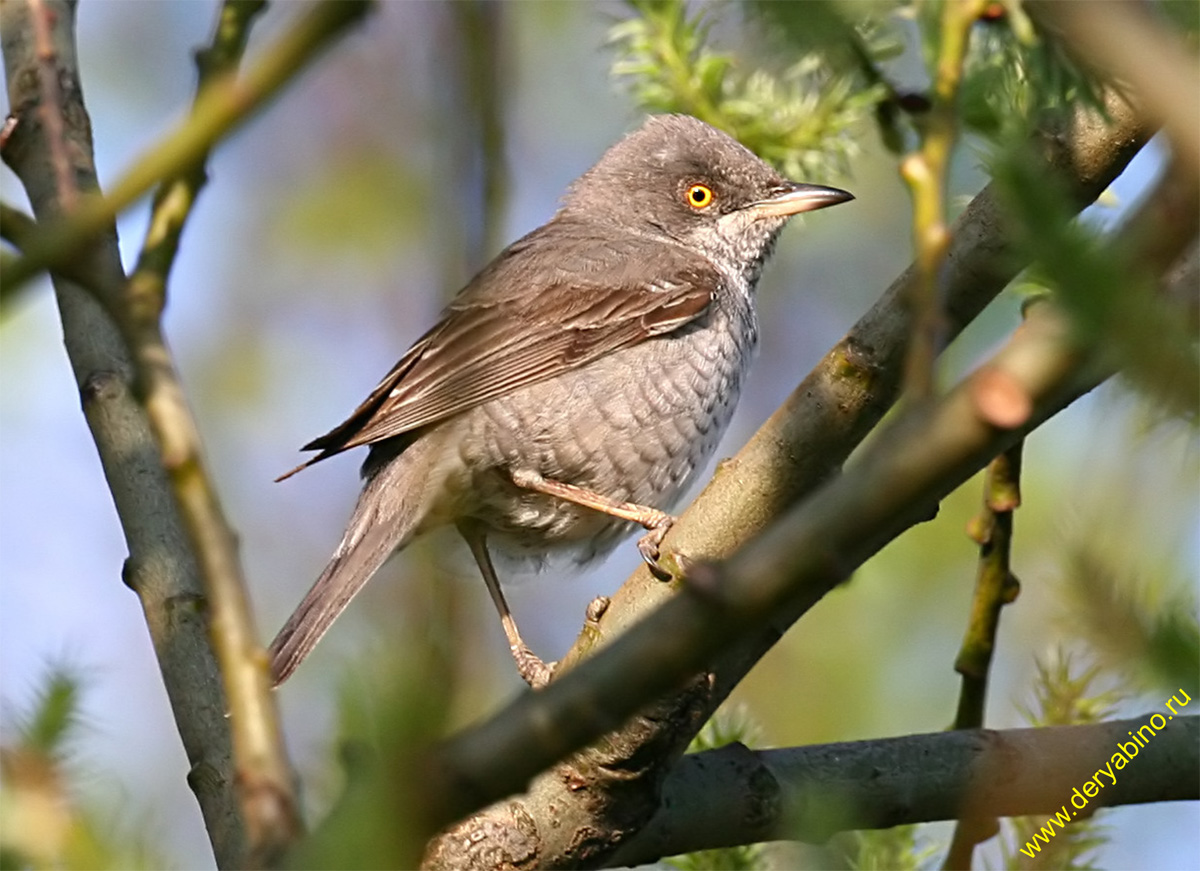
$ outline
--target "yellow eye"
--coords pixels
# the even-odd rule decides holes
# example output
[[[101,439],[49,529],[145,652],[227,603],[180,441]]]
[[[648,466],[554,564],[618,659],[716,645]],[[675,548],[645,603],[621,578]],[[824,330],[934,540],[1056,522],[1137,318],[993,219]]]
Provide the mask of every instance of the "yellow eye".
[[[708,185],[697,183],[689,186],[686,192],[685,197],[688,204],[695,209],[703,209],[709,206],[712,202],[714,198],[714,192]]]

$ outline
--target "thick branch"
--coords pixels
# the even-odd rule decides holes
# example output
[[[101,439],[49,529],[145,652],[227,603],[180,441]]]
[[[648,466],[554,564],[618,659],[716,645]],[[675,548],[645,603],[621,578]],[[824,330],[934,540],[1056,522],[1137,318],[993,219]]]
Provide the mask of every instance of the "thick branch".
[[[1123,87],[1128,87],[1152,124],[1164,129],[1178,160],[1182,161],[1191,175],[1200,178],[1200,67],[1193,47],[1189,47],[1177,33],[1164,26],[1156,17],[1157,9],[1151,4],[1126,0],[1087,3],[1038,0],[1029,5],[1030,12],[1065,40],[1067,47],[1090,67],[1119,80]]]
[[[1079,384],[1076,374],[1084,360],[1070,338],[1069,324],[1054,311],[1043,311],[1024,325],[1019,335],[982,370],[929,409],[892,427],[869,457],[826,486],[726,562],[693,566],[680,592],[614,644],[578,666],[574,674],[516,702],[508,711],[450,744],[454,782],[490,790],[494,782],[477,780],[480,771],[490,774],[512,769],[511,758],[523,759],[526,752],[545,758],[565,743],[591,740],[601,711],[614,724],[701,670],[720,652],[743,643],[762,624],[789,625],[894,536],[933,510],[937,502],[978,470],[995,454],[1097,383],[1093,378]],[[1023,397],[1029,410],[1024,425],[1000,429],[986,418],[983,395],[992,381]]]
[[[818,365],[733,459],[721,464],[710,484],[680,518],[665,541],[665,548],[698,559],[722,559],[756,536],[776,517],[835,472],[897,399],[912,322],[909,304],[918,269],[912,264]],[[943,274],[943,314],[946,340],[954,339],[1027,264],[1016,256],[994,185],[989,185],[973,199],[955,224]],[[1046,169],[1061,178],[1078,210],[1089,204],[1117,177],[1148,137],[1150,131],[1127,105],[1112,95],[1107,106],[1110,121],[1082,110],[1067,124],[1043,132]],[[674,590],[639,568],[616,594],[597,631],[583,633],[563,661],[563,671],[615,637],[672,596]],[[758,658],[759,654],[731,669],[727,680],[717,669],[722,698]]]
[[[824,842],[836,831],[879,828],[956,818],[968,804],[978,814],[996,817],[1079,811],[1079,819],[1107,806],[1200,799],[1200,716],[1175,717],[1141,746],[1129,735],[1148,723],[1150,716],[1090,725],[998,731],[968,730],[755,752],[739,744],[684,757],[665,781],[661,810],[643,831],[611,858],[611,867],[652,863],[663,856],[778,839]],[[1071,798],[1099,770],[1099,787],[1083,808],[1072,807]],[[830,807],[841,808],[841,815],[830,815]]]

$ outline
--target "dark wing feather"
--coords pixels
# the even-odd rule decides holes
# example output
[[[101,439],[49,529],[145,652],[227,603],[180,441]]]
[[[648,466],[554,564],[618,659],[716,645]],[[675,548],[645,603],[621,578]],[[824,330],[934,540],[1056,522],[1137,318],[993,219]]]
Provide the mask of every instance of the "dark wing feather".
[[[693,260],[676,264],[670,275],[651,284],[618,280],[606,285],[604,274],[582,275],[570,283],[557,283],[509,299],[472,298],[471,287],[448,308],[441,321],[416,343],[345,422],[303,447],[320,453],[284,476],[349,448],[381,441],[434,423],[515,390],[587,364],[611,352],[678,329],[704,315],[711,304],[720,277],[710,265]]]

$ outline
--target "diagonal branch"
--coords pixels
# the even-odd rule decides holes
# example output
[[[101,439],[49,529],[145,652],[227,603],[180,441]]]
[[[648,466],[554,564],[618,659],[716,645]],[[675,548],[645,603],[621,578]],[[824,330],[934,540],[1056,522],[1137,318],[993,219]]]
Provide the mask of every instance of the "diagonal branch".
[[[1036,0],[1028,5],[1029,12],[1052,33],[1064,39],[1067,49],[1093,69],[1116,78],[1129,90],[1153,124],[1162,126],[1178,159],[1193,176],[1200,176],[1200,72],[1194,42],[1190,45],[1177,33],[1164,26],[1154,5],[1128,0],[1111,0],[1101,3],[1067,3]]]
[[[148,417],[174,497],[199,564],[207,598],[210,640],[221,672],[228,707],[238,794],[248,841],[248,863],[256,867],[270,863],[300,832],[302,824],[264,655],[259,644],[233,530],[226,519],[202,453],[199,433],[162,330],[162,315],[166,305],[168,277],[184,227],[205,180],[206,149],[163,179],[154,197],[146,238],[135,270],[111,298],[117,325],[133,356],[137,392]],[[265,5],[259,0],[228,0],[221,9],[212,44],[196,55],[199,79],[192,117],[196,117],[223,81],[232,81],[248,40],[250,27]]]
[[[664,546],[701,559],[723,559],[758,534],[777,516],[840,469],[846,459],[897,400],[913,320],[907,304],[918,272],[915,263],[896,279],[879,300],[829,353],[733,459],[720,465],[712,481],[679,519]],[[973,200],[955,223],[943,277],[946,339],[957,336],[1024,267],[1007,230],[995,185],[989,185]],[[1106,107],[1109,121],[1083,109],[1066,122],[1043,130],[1042,143],[1046,171],[1062,178],[1077,210],[1089,204],[1113,181],[1149,136],[1148,128],[1126,104],[1112,94]],[[582,634],[564,660],[564,670],[616,636],[673,596],[673,590],[640,568],[618,591],[597,632]],[[722,699],[762,653],[749,655],[724,679],[717,668]]]
[[[199,193],[207,181],[206,166],[210,150],[204,149],[191,163],[180,166],[165,176],[155,192],[147,232],[137,264],[129,280],[138,293],[160,297],[156,306],[160,311],[165,301],[165,282],[178,250],[179,239]],[[266,0],[226,0],[220,11],[212,45],[195,53],[198,81],[192,111],[198,111],[225,79],[232,80],[242,59],[253,22],[266,8]]]
[[[239,78],[224,77],[207,90],[189,118],[136,161],[128,171],[111,186],[107,196],[87,196],[67,221],[47,228],[44,236],[25,250],[23,258],[5,267],[5,284],[10,292],[42,271],[65,262],[96,237],[108,231],[115,216],[137,200],[161,180],[194,163],[260,108],[351,24],[358,22],[370,6],[366,0],[327,0],[308,8],[298,21]]]
[[[728,560],[691,567],[688,580],[671,600],[628,631],[621,640],[578,665],[573,673],[537,694],[523,696],[507,712],[451,743],[447,757],[457,782],[488,788],[474,778],[481,767],[488,775],[514,755],[537,751],[530,743],[551,743],[556,751],[563,743],[590,740],[597,721],[571,715],[578,711],[602,711],[614,721],[632,714],[646,701],[671,691],[725,650],[740,645],[762,625],[780,619],[793,622],[893,537],[931,512],[938,501],[973,474],[992,456],[1098,383],[1095,377],[1080,382],[1077,374],[1087,360],[1072,340],[1068,321],[1044,304],[1003,350],[971,378],[926,410],[898,421],[862,461],[820,490]],[[988,420],[983,395],[987,382],[999,382],[1026,400],[1027,414],[1022,426],[1001,428]],[[563,712],[549,720],[548,711]]]

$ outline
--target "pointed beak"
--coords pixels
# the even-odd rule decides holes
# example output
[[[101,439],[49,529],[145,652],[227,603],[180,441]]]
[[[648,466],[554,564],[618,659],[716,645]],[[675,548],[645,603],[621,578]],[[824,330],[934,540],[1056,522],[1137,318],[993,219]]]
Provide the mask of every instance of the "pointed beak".
[[[751,204],[746,208],[761,217],[789,217],[800,213],[821,209],[855,199],[853,195],[843,190],[819,185],[799,183],[788,183],[788,185],[769,197]]]

